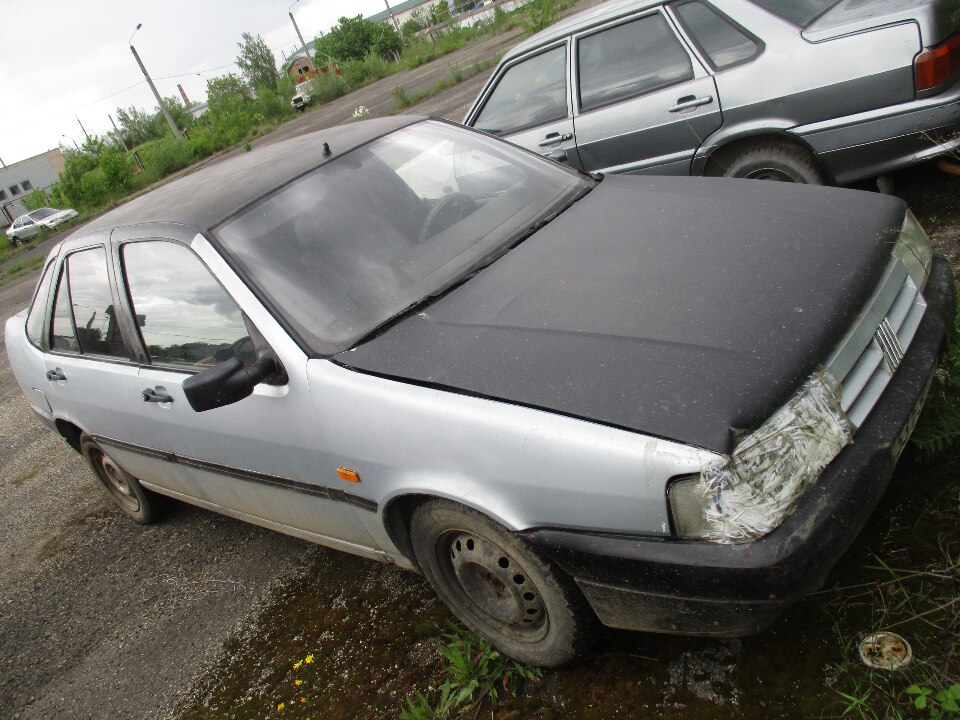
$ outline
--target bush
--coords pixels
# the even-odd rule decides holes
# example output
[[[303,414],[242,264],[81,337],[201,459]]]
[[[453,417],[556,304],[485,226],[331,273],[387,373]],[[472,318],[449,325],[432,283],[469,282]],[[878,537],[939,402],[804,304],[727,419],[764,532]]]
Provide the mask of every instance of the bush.
[[[50,199],[44,191],[40,189],[35,189],[24,197],[21,202],[28,211],[30,211],[49,206],[50,204]]]
[[[313,96],[318,103],[325,103],[331,101],[346,94],[351,89],[344,77],[339,76],[334,73],[329,73],[314,80],[314,85],[315,91]]]
[[[99,168],[102,172],[108,187],[109,191],[122,191],[129,186],[132,176],[132,167],[130,159],[126,154],[113,147],[107,147],[101,152],[98,164]]]
[[[160,177],[167,175],[189,165],[193,159],[191,148],[188,141],[180,140],[169,136],[156,143],[146,150],[147,157],[143,157],[146,166]]]
[[[82,176],[80,181],[81,201],[78,205],[88,206],[96,206],[101,204],[106,200],[109,193],[109,183],[102,169],[98,167],[86,173]]]

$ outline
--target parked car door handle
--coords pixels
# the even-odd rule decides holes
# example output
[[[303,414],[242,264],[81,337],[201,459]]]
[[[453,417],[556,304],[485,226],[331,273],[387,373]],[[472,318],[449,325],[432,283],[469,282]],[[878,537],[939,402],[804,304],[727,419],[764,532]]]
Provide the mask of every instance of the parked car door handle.
[[[548,147],[557,143],[569,140],[573,138],[572,133],[565,133],[561,134],[558,132],[551,132],[545,136],[544,140],[539,143],[539,147]]]
[[[46,374],[47,379],[51,381],[66,381],[67,379],[61,368],[58,367],[52,370],[48,370]]]
[[[713,102],[713,96],[708,96],[698,97],[691,95],[682,97],[677,100],[677,104],[669,108],[669,112],[680,112],[680,111],[697,107]]]
[[[142,398],[144,402],[171,403],[173,402],[174,398],[165,392],[159,389],[151,389],[149,388],[142,391]]]

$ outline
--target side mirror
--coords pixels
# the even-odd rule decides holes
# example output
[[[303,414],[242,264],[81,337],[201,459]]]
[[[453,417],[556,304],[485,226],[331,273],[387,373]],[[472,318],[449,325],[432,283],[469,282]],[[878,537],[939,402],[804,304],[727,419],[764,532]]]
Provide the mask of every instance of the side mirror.
[[[271,351],[267,350],[253,365],[245,368],[239,359],[233,357],[198,373],[185,380],[182,385],[186,398],[195,411],[202,412],[235,403],[251,395],[256,385],[272,374],[280,372],[281,366]]]

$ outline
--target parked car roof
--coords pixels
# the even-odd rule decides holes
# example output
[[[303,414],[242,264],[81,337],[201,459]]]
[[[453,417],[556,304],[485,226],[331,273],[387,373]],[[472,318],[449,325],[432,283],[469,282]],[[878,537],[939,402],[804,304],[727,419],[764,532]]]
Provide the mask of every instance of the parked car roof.
[[[100,217],[83,228],[82,236],[129,225],[158,222],[183,224],[207,231],[235,212],[297,177],[355,148],[392,131],[424,119],[417,116],[396,116],[324,130],[268,145],[251,152],[223,160],[180,178],[141,196]],[[325,155],[324,144],[329,147],[329,154]]]

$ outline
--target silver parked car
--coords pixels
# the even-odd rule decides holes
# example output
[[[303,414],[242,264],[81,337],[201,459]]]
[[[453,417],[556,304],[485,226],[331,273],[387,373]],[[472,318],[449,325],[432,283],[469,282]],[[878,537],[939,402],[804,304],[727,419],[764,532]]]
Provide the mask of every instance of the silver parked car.
[[[956,152],[960,144],[960,6],[953,0],[615,0],[567,18],[508,51],[464,119],[466,125],[490,132],[577,168],[596,172],[727,176],[811,183],[848,183]]]
[[[21,245],[25,239],[32,237],[44,229],[51,229],[78,216],[77,210],[67,209],[60,210],[53,208],[44,207],[33,211],[17,218],[5,232],[14,247]]]
[[[16,378],[38,416],[83,454],[120,508],[140,523],[152,520],[167,496],[349,552],[421,571],[460,620],[519,661],[560,664],[590,643],[595,620],[618,628],[728,636],[757,632],[822,579],[866,522],[913,427],[955,310],[953,277],[901,200],[848,190],[696,178],[591,177],[460,125],[396,116],[327,130],[222,161],[144,195],[90,223],[51,251],[31,306],[6,323],[6,347]]]

